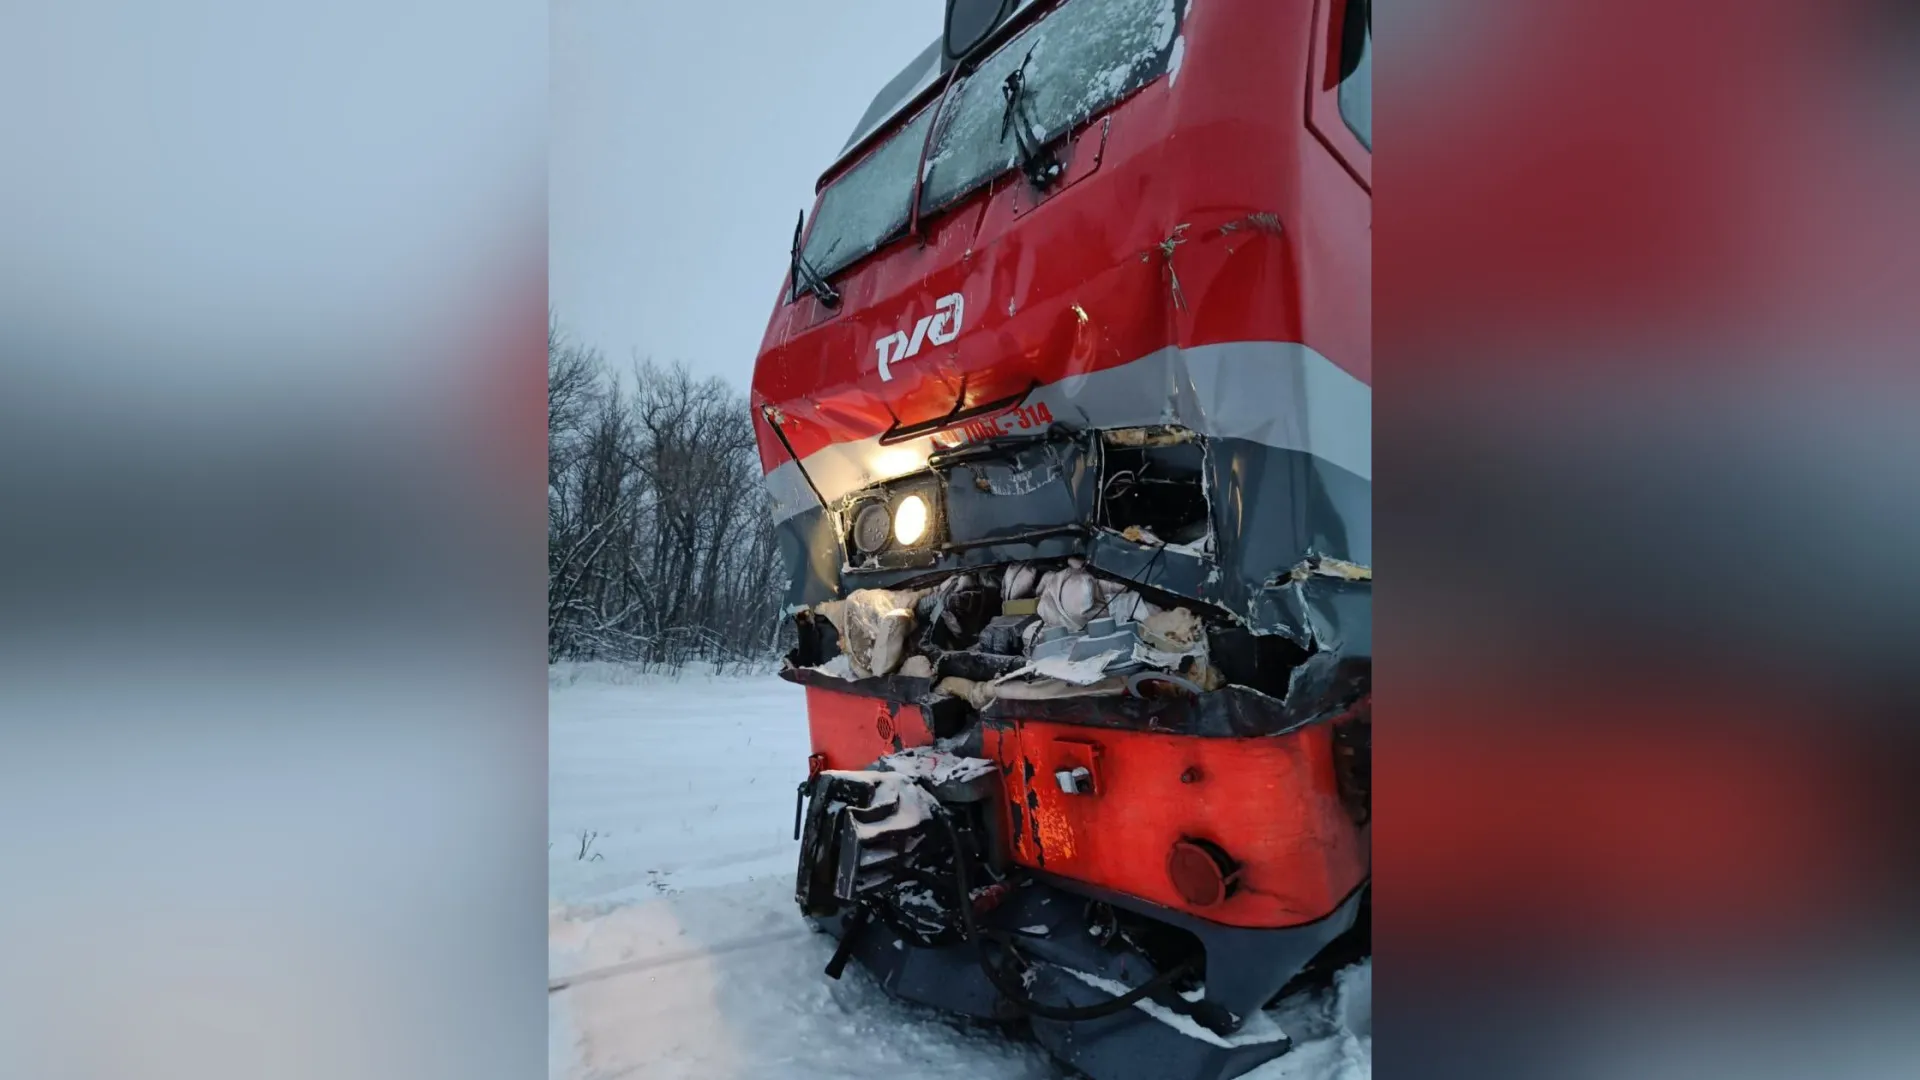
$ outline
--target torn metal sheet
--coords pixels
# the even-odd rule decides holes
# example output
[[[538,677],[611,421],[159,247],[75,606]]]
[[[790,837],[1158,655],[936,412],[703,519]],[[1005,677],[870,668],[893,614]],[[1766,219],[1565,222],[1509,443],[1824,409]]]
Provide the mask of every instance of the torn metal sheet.
[[[1241,439],[1205,439],[1210,525],[1204,542],[1175,545],[1160,537],[1093,527],[1100,481],[1099,467],[1083,441],[1063,440],[1012,450],[1002,458],[964,461],[949,468],[942,484],[946,534],[940,553],[917,565],[853,569],[841,565],[842,542],[825,510],[789,518],[779,529],[793,584],[788,598],[802,604],[817,604],[862,588],[894,589],[929,584],[963,570],[1070,557],[1082,557],[1090,568],[1113,579],[1191,599],[1244,620],[1251,629],[1359,656],[1370,656],[1371,482],[1316,457]],[[1231,500],[1210,497],[1219,490],[1237,491]]]
[[[1166,425],[1105,430],[1101,432],[1102,441],[1108,446],[1131,447],[1166,446],[1192,442],[1197,434],[1189,428]]]

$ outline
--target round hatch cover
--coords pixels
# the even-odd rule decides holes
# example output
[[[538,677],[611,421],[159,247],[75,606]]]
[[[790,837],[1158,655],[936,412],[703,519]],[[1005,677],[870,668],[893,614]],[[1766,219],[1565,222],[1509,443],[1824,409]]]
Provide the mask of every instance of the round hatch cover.
[[[885,505],[878,502],[868,502],[855,512],[852,537],[855,548],[863,554],[872,554],[885,546],[891,533],[891,517]]]
[[[1167,868],[1176,890],[1188,903],[1201,907],[1217,904],[1228,897],[1237,881],[1238,869],[1227,855],[1218,846],[1203,840],[1182,839],[1174,844],[1168,858]]]

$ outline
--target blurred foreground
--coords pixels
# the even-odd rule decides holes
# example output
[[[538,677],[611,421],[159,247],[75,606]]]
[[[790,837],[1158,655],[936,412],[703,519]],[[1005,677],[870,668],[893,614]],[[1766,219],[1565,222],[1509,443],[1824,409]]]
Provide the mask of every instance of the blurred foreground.
[[[1911,418],[1920,380],[1920,10],[1905,2],[1514,3],[1379,3],[1381,56],[1375,287],[1378,510],[1377,946],[1391,975],[1381,982],[1382,1074],[1433,1077],[1859,1077],[1920,1075],[1914,911],[1917,670],[1908,655],[1920,632],[1920,503],[1913,496],[1920,432]]]

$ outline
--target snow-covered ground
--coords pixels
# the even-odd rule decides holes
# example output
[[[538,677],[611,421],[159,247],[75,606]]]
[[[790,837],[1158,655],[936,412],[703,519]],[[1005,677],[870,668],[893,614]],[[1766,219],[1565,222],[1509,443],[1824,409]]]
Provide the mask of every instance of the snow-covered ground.
[[[886,997],[855,965],[837,983],[822,975],[833,942],[806,929],[793,903],[795,785],[804,777],[808,751],[802,691],[772,676],[639,676],[609,665],[559,665],[550,674],[549,1076],[589,1080],[635,1077],[695,1080],[857,1080],[1054,1078],[1061,1074],[1040,1049]],[[1370,966],[1346,971],[1336,992],[1289,1002],[1279,1019],[1300,1046],[1249,1076],[1251,1080],[1348,1080],[1371,1076]]]

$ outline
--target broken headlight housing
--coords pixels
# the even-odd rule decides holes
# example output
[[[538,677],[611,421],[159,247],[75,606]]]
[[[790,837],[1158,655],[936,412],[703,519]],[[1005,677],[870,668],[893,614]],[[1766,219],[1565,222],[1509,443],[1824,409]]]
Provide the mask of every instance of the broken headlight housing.
[[[858,566],[893,567],[925,564],[946,536],[938,476],[925,474],[906,478],[852,496],[840,510],[849,564]]]

